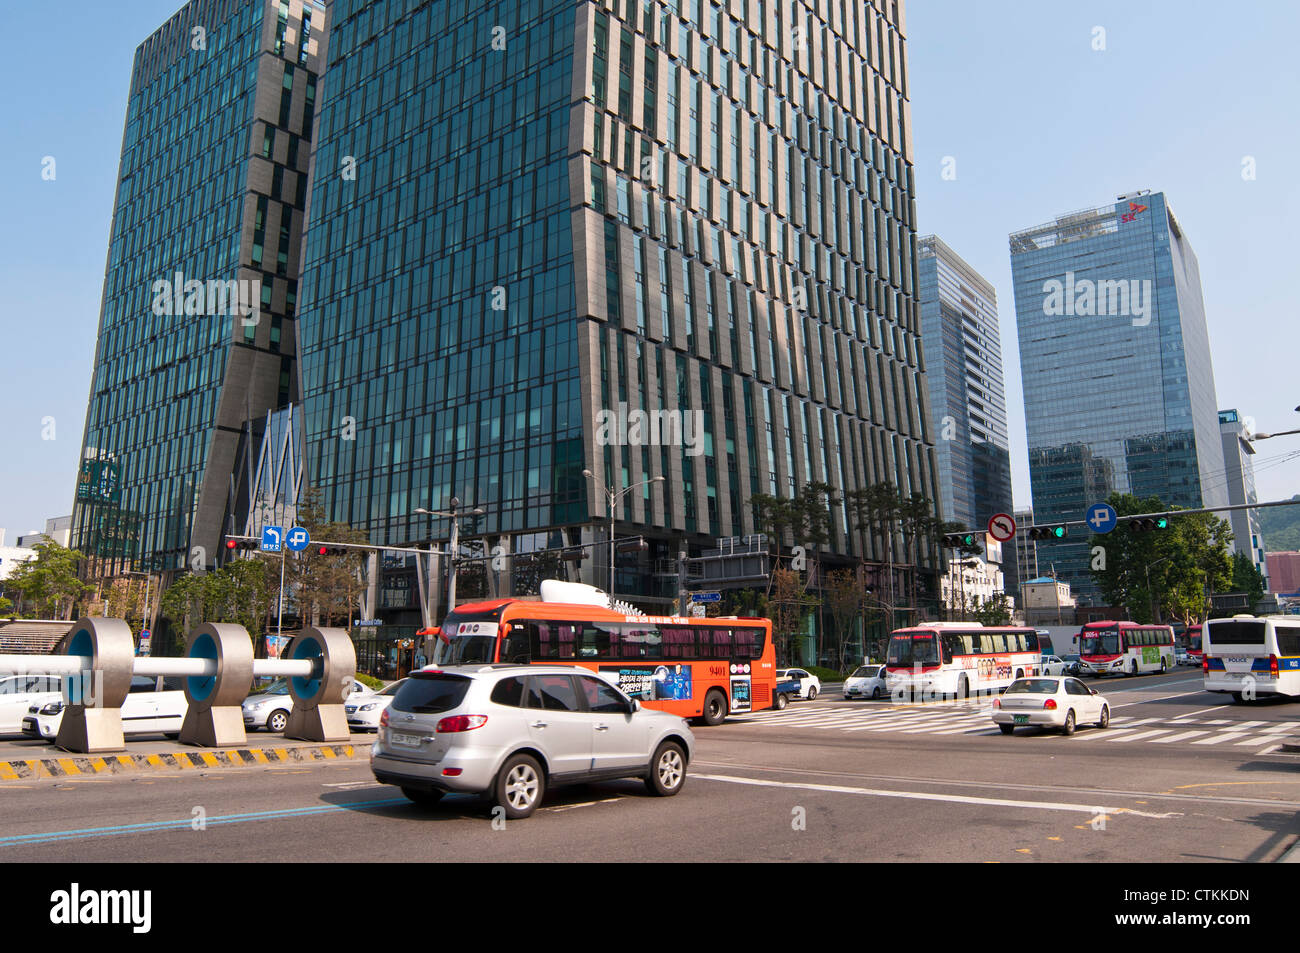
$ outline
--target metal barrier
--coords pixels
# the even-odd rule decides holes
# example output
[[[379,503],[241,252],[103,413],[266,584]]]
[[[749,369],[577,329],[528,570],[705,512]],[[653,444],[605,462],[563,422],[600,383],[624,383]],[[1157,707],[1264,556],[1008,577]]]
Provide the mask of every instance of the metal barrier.
[[[125,749],[121,712],[133,675],[184,677],[188,706],[179,739],[188,745],[211,747],[247,744],[241,706],[257,676],[288,676],[293,708],[284,732],[285,738],[323,742],[346,741],[350,736],[342,703],[356,671],[356,656],[346,629],[310,627],[290,641],[279,659],[254,660],[248,630],[237,624],[204,624],[189,633],[185,658],[135,657],[132,633],[124,620],[96,617],[81,619],[74,625],[66,656],[0,655],[0,674],[25,673],[65,676],[64,690],[66,706],[56,741],[58,748],[79,753],[102,753]]]

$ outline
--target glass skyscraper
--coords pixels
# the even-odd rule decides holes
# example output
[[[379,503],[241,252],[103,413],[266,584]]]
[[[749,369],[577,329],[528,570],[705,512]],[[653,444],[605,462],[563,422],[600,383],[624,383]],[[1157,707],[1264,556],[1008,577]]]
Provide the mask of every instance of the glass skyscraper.
[[[1193,508],[1227,503],[1210,348],[1196,256],[1162,192],[1122,196],[1113,204],[1070,214],[1010,236],[1034,512],[1037,523],[1084,519],[1085,508],[1115,492],[1158,497],[1166,504]],[[1053,567],[1061,580],[1069,581],[1082,604],[1096,604],[1098,595],[1089,572],[1088,534],[1075,527],[1067,541],[1038,543],[1040,572]]]
[[[750,501],[759,492],[787,497],[814,480],[845,491],[885,480],[935,498],[934,463],[917,311],[913,185],[902,4],[891,0],[812,9],[780,0],[740,3],[415,0],[335,0],[311,196],[299,322],[308,471],[334,518],[365,528],[377,544],[447,537],[448,529],[413,510],[446,510],[453,497],[485,511],[472,530],[493,550],[514,555],[603,540],[606,489],[634,488],[618,504],[616,534],[645,536],[650,550],[619,557],[618,591],[664,609],[676,586],[675,555],[756,531]],[[828,551],[877,558],[838,507]],[[606,551],[597,546],[580,570],[583,580],[606,586]]]
[[[249,424],[297,398],[295,326],[299,254],[315,103],[323,51],[325,6],[301,0],[192,0],[136,49],[133,66],[72,531],[72,544],[92,558],[91,574],[108,575],[127,570],[165,571],[214,567],[224,532],[244,532],[233,490],[236,450]]]
[[[1002,358],[995,288],[935,235],[918,239],[918,264],[922,329],[927,361],[932,428],[936,436],[936,456],[943,517],[983,533],[992,514],[1013,512]]]

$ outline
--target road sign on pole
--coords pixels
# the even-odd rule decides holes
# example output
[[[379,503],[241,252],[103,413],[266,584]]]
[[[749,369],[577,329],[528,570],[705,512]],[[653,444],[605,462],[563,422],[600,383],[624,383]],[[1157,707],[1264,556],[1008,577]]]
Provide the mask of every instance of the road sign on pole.
[[[281,552],[283,539],[283,528],[280,526],[264,526],[262,529],[261,540],[261,551],[266,552]]]
[[[988,532],[997,542],[1005,542],[1011,540],[1016,535],[1016,525],[1012,516],[1005,513],[997,513],[988,520]]]
[[[720,591],[703,591],[690,593],[690,599],[692,603],[717,603],[721,601],[721,595]]]
[[[308,531],[304,528],[299,526],[294,526],[289,532],[285,538],[286,544],[291,551],[300,552],[304,550],[310,543],[310,536]]]
[[[1089,507],[1085,515],[1085,521],[1092,531],[1099,534],[1108,533],[1114,529],[1117,523],[1117,514],[1114,508],[1105,502],[1095,504]]]

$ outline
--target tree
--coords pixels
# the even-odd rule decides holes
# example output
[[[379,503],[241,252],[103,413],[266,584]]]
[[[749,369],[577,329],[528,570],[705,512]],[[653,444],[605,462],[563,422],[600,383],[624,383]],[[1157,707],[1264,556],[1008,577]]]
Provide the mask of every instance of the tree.
[[[286,557],[285,588],[291,592],[302,624],[341,625],[348,628],[364,588],[364,572],[365,550],[348,550],[343,553],[322,555],[315,551],[315,546],[309,546],[307,551],[295,557]],[[313,541],[365,544],[369,541],[365,533],[347,524],[329,521],[319,491],[308,485],[301,493],[296,513],[296,523],[308,530]]]
[[[1245,593],[1248,598],[1248,605],[1252,613],[1262,599],[1265,591],[1265,579],[1248,554],[1236,550],[1232,555],[1232,576],[1231,585],[1233,591]]]
[[[978,596],[974,597],[973,620],[985,626],[1005,626],[1011,624],[1011,612],[1008,602],[1008,596],[1004,593],[996,593],[988,599],[980,601]]]
[[[33,603],[38,617],[68,619],[72,608],[78,599],[92,591],[94,587],[81,581],[77,574],[78,564],[85,558],[81,553],[48,540],[33,545],[36,555],[32,558],[16,564],[5,583],[5,591],[18,595],[20,607],[27,602]]]
[[[202,623],[234,623],[244,626],[255,644],[267,625],[275,604],[276,588],[270,574],[278,571],[278,562],[258,556],[235,561],[217,570],[189,572],[178,576],[163,594],[159,602],[159,613],[182,632],[187,633]]]
[[[837,636],[836,647],[837,669],[842,672],[848,671],[850,651],[854,643],[852,636],[852,624],[858,619],[865,595],[857,572],[849,569],[840,569],[828,574],[825,590],[826,603],[836,624]]]
[[[772,571],[772,594],[768,603],[779,665],[789,664],[793,661],[792,644],[794,637],[802,632],[805,611],[819,601],[809,594],[799,573],[791,570],[777,568]]]

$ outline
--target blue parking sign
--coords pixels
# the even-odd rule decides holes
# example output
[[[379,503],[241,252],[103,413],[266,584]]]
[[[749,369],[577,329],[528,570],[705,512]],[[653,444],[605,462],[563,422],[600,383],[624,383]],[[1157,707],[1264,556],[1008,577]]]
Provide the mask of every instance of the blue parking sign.
[[[261,545],[261,551],[266,552],[280,552],[282,547],[283,537],[283,528],[279,526],[265,526],[262,528]]]
[[[1106,503],[1098,503],[1089,507],[1084,520],[1092,531],[1099,534],[1109,533],[1117,525],[1117,514],[1114,508]]]
[[[300,526],[295,526],[288,533],[286,537],[286,544],[291,551],[300,552],[304,550],[310,543],[310,536],[308,531],[304,528]]]

